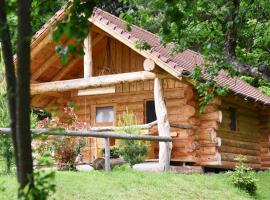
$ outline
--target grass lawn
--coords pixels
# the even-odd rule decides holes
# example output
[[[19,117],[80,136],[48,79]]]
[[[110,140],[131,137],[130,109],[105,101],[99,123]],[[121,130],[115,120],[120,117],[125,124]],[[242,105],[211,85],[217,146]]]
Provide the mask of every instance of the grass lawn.
[[[231,185],[226,174],[196,175],[188,175],[169,173],[147,173],[139,172],[128,169],[119,169],[107,174],[104,172],[93,171],[89,172],[57,172],[56,177],[57,191],[53,198],[57,200],[82,200],[90,199],[99,200],[104,199],[127,200],[137,200],[152,199],[156,200],[177,199],[200,199],[231,200],[254,199]],[[11,200],[16,198],[16,183],[14,175],[0,175],[0,184],[5,186],[5,190],[0,192],[0,200]],[[259,179],[258,188],[256,199],[270,199],[270,171],[266,172],[259,172],[256,177]]]

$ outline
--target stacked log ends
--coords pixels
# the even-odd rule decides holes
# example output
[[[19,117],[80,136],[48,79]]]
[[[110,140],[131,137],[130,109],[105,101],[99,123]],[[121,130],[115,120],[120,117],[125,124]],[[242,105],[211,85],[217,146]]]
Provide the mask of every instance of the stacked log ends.
[[[194,99],[194,93],[193,88],[186,84],[182,87],[184,95],[181,99],[166,99],[166,102],[169,115],[169,120],[171,124],[191,125],[196,126],[200,125],[200,120],[196,116],[196,110],[197,103]],[[184,162],[197,162],[198,158],[198,152],[200,145],[197,137],[195,133],[196,130],[194,129],[171,128],[170,132],[176,133],[173,139],[173,146],[171,158],[172,160]]]
[[[196,131],[196,135],[197,133],[200,145],[199,156],[201,165],[221,165],[221,155],[219,151],[221,146],[221,138],[217,137],[216,129],[217,130],[219,125],[222,121],[222,113],[218,108],[221,103],[221,99],[216,97],[208,104],[204,112],[199,114],[200,124],[199,128]]]

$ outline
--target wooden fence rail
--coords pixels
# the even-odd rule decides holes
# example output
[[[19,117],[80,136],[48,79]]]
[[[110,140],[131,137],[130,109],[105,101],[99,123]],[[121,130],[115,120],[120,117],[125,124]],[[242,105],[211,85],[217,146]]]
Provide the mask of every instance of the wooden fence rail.
[[[91,131],[90,129],[89,131],[83,130],[79,131],[69,130],[65,130],[55,131],[47,129],[31,129],[31,132],[34,134],[48,135],[61,136],[65,136],[86,137],[91,137],[104,138],[105,152],[105,169],[108,173],[110,170],[110,148],[109,139],[111,138],[118,139],[139,140],[154,141],[165,142],[169,149],[169,144],[172,140],[172,137],[162,136],[138,135],[126,133],[118,133],[106,131],[106,132]],[[3,134],[10,134],[11,131],[10,128],[0,128],[0,133]],[[168,166],[163,169],[168,170]],[[170,155],[168,155],[168,158],[170,158]],[[169,161],[166,162],[169,163]]]

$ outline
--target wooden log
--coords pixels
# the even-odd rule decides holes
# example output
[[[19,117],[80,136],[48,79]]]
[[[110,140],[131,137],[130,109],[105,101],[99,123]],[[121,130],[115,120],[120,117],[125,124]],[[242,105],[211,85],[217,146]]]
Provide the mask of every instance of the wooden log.
[[[148,72],[152,72],[159,75],[160,78],[165,78],[170,77],[175,78],[171,75],[167,73],[169,72],[167,72],[163,69],[156,65],[156,64],[152,59],[148,58],[144,60],[143,64],[144,70]]]
[[[93,71],[93,67],[92,50],[92,38],[91,34],[92,36],[91,30],[89,30],[89,33],[87,37],[85,38],[84,43],[84,78],[88,78],[92,76]]]
[[[222,161],[231,161],[231,162],[235,161],[235,158],[239,155],[241,154],[235,153],[223,153],[225,152],[221,153],[221,157]],[[245,161],[248,163],[254,163],[259,164],[261,162],[260,157],[256,156],[252,156],[246,155],[245,156],[247,160]]]
[[[234,147],[222,145],[220,149],[220,152],[223,153],[235,153],[244,155],[259,156],[260,156],[260,151],[258,150],[243,149],[243,148]]]
[[[148,80],[153,79],[155,78],[155,74],[148,72],[143,71],[141,72],[134,72],[118,74],[111,75],[107,75],[82,79],[78,79],[59,81],[50,82],[34,84],[31,84],[31,93],[32,95],[45,93],[50,92],[60,92],[79,89],[83,89],[90,88],[106,86],[126,82],[130,82],[142,80]]]
[[[227,139],[223,138],[222,141],[222,145],[227,146],[236,147],[245,149],[256,150],[260,150],[260,145],[257,143],[245,142],[231,139]]]
[[[105,158],[98,158],[96,159],[92,162],[93,166],[94,169],[97,170],[104,170],[105,168]],[[117,166],[122,165],[126,163],[122,158],[118,158],[114,159],[110,159],[110,168],[112,169]]]
[[[105,154],[105,171],[108,172],[110,171],[110,143],[109,138],[104,138],[104,142]]]
[[[120,127],[114,126],[105,126],[101,127],[91,127],[90,131],[91,130],[92,131],[96,131],[100,132],[105,131],[114,131],[119,129]],[[131,127],[134,127],[140,129],[149,129],[157,125],[157,121],[153,121],[153,122],[147,124],[135,125]],[[122,129],[126,129],[130,127],[126,126],[125,127],[121,127],[121,128]]]
[[[200,128],[203,129],[214,128],[212,129],[216,130],[218,129],[218,125],[216,121],[202,121],[200,124]]]
[[[215,112],[203,114],[201,114],[200,119],[203,121],[216,121],[220,123],[222,122],[222,112],[220,111],[215,111]]]
[[[51,58],[45,61],[31,76],[32,81],[33,80],[37,80],[48,68],[58,60],[59,60],[59,55],[55,54],[51,57]]]
[[[109,132],[110,131],[106,132],[88,131],[84,130],[79,131],[73,130],[58,131],[54,131],[46,129],[31,129],[31,132],[35,134],[49,135],[60,136],[66,136],[83,137],[87,137],[106,138],[125,139],[130,140],[139,140],[167,142],[171,142],[173,138],[169,137],[165,136],[155,136],[136,134],[123,133]],[[0,134],[10,134],[11,131],[10,128],[0,128]]]
[[[209,102],[209,105],[213,104],[216,105],[221,105],[221,99],[218,97],[214,97],[214,99]]]
[[[222,167],[225,168],[231,169],[235,167],[238,162],[232,161],[222,161],[221,164],[222,162]],[[261,169],[261,164],[249,163],[244,163],[249,167],[250,167],[254,169]]]
[[[154,81],[154,95],[155,107],[158,125],[158,131],[160,136],[163,136],[170,137],[170,126],[166,107],[163,94],[163,90],[162,86],[163,84],[161,79],[159,78],[155,78]],[[165,143],[159,143],[159,163],[161,166],[165,171],[169,170],[172,145],[172,144],[167,142]]]

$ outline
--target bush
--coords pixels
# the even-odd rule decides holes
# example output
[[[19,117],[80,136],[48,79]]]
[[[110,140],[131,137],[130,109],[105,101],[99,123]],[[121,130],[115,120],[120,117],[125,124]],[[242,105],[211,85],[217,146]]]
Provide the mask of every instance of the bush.
[[[236,166],[234,171],[230,172],[228,172],[229,175],[233,184],[240,189],[245,191],[249,193],[251,195],[255,195],[256,193],[257,187],[257,183],[256,185],[257,180],[255,177],[255,171],[250,168],[246,166],[245,166],[244,162],[246,161],[246,157],[241,155],[240,155],[235,158],[235,160],[239,162],[238,163]]]
[[[120,156],[119,152],[119,148],[114,146],[115,147],[110,148],[110,158],[119,158]],[[105,154],[105,148],[102,148],[102,154]]]
[[[84,129],[84,123],[78,121],[78,117],[75,113],[75,107],[69,103],[61,111],[61,116],[53,116],[52,119],[46,118],[39,122],[37,128],[47,128],[55,132],[59,132],[60,136],[50,136],[47,138],[42,140],[40,139],[36,142],[39,150],[38,155],[38,160],[50,160],[48,155],[52,155],[54,161],[57,161],[58,168],[62,170],[76,170],[76,159],[80,152],[81,148],[85,146],[86,142],[85,138],[76,137],[76,138],[68,136],[63,135],[63,133],[66,129],[69,130]]]
[[[147,156],[148,149],[144,142],[143,141],[133,140],[122,140],[120,144],[119,151],[119,153],[123,158],[131,167],[136,164],[144,161],[146,154]],[[119,118],[118,125],[120,128],[116,131],[119,132],[133,134],[140,134],[141,130],[134,126],[135,124],[136,126],[137,122],[136,117],[132,114],[134,113],[129,113],[127,109],[121,118]]]

